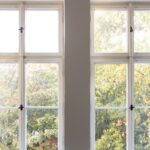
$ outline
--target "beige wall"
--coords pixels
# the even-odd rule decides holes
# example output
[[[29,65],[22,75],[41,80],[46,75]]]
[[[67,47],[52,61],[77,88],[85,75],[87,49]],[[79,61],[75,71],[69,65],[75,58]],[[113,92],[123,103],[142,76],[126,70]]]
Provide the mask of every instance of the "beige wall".
[[[65,55],[65,83],[66,89],[65,98],[65,150],[90,150],[90,4],[89,0],[65,0],[65,20],[66,18],[65,25],[66,23],[65,32],[65,37],[66,41],[65,50],[66,54]]]

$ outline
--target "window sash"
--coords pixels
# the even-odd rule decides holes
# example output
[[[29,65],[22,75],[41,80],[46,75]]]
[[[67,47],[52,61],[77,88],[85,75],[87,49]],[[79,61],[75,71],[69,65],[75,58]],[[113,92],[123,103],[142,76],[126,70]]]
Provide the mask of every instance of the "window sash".
[[[126,128],[127,134],[126,149],[129,150],[134,149],[134,112],[129,109],[130,105],[133,104],[134,106],[134,64],[139,63],[150,63],[150,53],[140,53],[134,52],[134,32],[131,33],[129,30],[131,25],[133,28],[134,22],[134,10],[143,9],[145,10],[150,9],[150,3],[139,3],[135,2],[129,3],[123,3],[125,2],[119,3],[115,2],[113,3],[92,3],[91,6],[91,150],[96,150],[95,143],[95,111],[98,110],[114,110],[112,109],[122,110],[126,109],[126,113],[127,129]],[[126,9],[128,13],[128,52],[126,53],[95,53],[94,50],[94,10],[96,9],[100,9],[111,10],[115,9],[122,10]],[[94,84],[95,78],[95,68],[95,64],[117,64],[119,63],[124,63],[128,65],[127,78],[127,95],[126,97],[127,103],[126,107],[97,107],[96,108],[94,100],[95,94],[95,82]],[[150,109],[150,107],[148,106],[136,106],[135,109],[139,109],[146,108]]]
[[[64,27],[63,22],[63,3],[59,3],[45,2],[42,3],[38,2],[24,2],[26,3],[20,2],[0,2],[0,9],[8,10],[15,9],[19,10],[19,26],[21,27],[25,27],[25,10],[30,8],[37,9],[37,8],[42,9],[57,9],[59,12],[59,53],[27,53],[23,50],[25,50],[25,32],[19,34],[19,52],[17,53],[0,53],[0,62],[8,63],[9,62],[15,62],[19,64],[19,74],[18,72],[19,80],[19,94],[20,104],[18,104],[18,106],[21,104],[25,107],[22,112],[21,110],[18,115],[19,115],[19,149],[22,150],[26,150],[27,148],[27,143],[26,139],[27,135],[27,117],[26,119],[27,110],[33,109],[56,110],[58,111],[58,134],[59,132],[58,139],[58,148],[59,150],[63,150],[63,133],[64,135],[63,128],[64,130],[63,123],[63,103],[64,97],[63,86],[63,69],[64,65],[63,64],[64,48],[63,41],[64,41],[63,37],[64,33],[63,28]],[[25,63],[29,63],[27,62],[48,63],[57,63],[59,67],[59,89],[58,102],[58,106],[54,107],[48,106],[42,107],[38,107],[26,106],[25,97]],[[7,107],[0,107],[0,110],[17,109],[19,108],[17,107],[9,107],[5,106]]]

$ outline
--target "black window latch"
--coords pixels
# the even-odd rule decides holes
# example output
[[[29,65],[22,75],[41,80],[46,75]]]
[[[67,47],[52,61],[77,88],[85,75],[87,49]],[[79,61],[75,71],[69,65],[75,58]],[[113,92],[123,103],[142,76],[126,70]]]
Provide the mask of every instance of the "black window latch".
[[[21,104],[18,108],[22,111],[24,108],[25,107]]]
[[[132,111],[135,107],[132,105],[130,105],[129,109]]]
[[[20,33],[23,33],[24,29],[25,28],[21,27],[19,29]]]
[[[130,26],[130,32],[133,32],[134,31],[132,26]]]

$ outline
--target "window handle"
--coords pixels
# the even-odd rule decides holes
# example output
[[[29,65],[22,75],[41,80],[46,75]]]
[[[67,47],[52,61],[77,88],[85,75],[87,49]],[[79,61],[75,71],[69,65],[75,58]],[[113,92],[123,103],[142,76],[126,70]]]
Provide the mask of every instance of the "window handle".
[[[131,104],[129,108],[132,112],[135,107],[132,105]]]
[[[18,108],[22,111],[24,108],[25,107],[21,104]]]
[[[130,26],[130,32],[133,32],[134,31],[132,26]]]
[[[25,28],[21,27],[19,29],[20,33],[23,33],[24,29]]]

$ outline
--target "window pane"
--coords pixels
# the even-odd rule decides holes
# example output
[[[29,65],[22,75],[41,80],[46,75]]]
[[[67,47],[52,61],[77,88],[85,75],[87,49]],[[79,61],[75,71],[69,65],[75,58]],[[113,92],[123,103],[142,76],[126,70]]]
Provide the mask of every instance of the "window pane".
[[[58,80],[59,76],[58,69],[58,64],[50,63],[28,63],[30,64],[26,64],[26,95],[27,103],[28,105],[37,106],[56,106],[58,102]]]
[[[0,63],[0,106],[18,106],[19,99],[18,88],[18,65],[14,63],[15,64],[5,63]]]
[[[57,145],[58,137],[58,123],[57,112],[58,111],[54,110],[30,109],[32,110],[28,110],[27,117],[28,117],[27,126],[27,131],[28,137],[27,141],[28,144],[27,149],[30,150],[57,150],[58,148],[58,143]]]
[[[96,113],[96,131],[95,135],[96,139],[96,150],[125,150],[126,148],[126,116],[125,118],[126,111],[124,110],[97,110]]]
[[[134,36],[134,48],[135,52],[150,52],[150,45],[149,41],[150,37],[150,30],[149,25],[150,27],[150,11],[146,10],[141,10],[143,11],[139,10],[141,11],[134,11],[134,29],[135,27]]]
[[[18,110],[0,110],[0,150],[19,150],[19,129],[18,127],[19,123]]]
[[[126,65],[124,64],[96,64],[95,67],[95,94],[96,106],[125,106],[126,102]]]
[[[150,105],[150,64],[135,64],[135,72],[133,73],[135,73],[134,77],[135,75],[134,80],[134,98],[135,104],[140,106],[141,104],[141,106],[146,105],[144,106],[149,105]]]
[[[51,52],[51,53],[58,52],[59,50],[59,38],[58,34],[59,30],[59,12],[56,10],[27,10],[26,13],[26,43],[25,48],[26,46],[26,52],[40,53]]]
[[[94,11],[94,49],[96,53],[114,53],[112,52],[118,53],[127,52],[127,15],[127,11],[115,10],[102,10],[98,9]]]
[[[0,10],[0,52],[4,52],[5,53],[9,52],[10,53],[14,52],[18,52],[19,46],[19,29],[18,31],[19,27],[19,12],[16,10]]]
[[[135,136],[134,134],[135,142],[135,150],[149,150],[150,148],[150,110],[148,109],[136,109],[134,114],[135,116],[134,115],[135,119],[135,130],[134,132]]]

